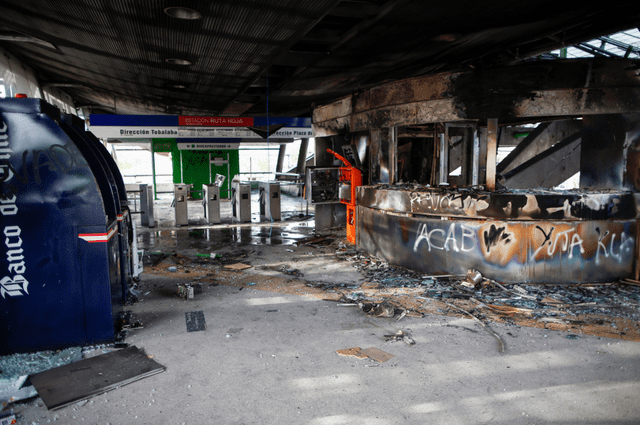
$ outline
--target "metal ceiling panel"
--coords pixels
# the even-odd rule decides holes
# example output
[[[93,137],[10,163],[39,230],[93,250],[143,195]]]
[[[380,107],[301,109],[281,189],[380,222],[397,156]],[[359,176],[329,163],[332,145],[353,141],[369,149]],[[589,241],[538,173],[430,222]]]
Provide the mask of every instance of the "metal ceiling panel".
[[[263,115],[269,113],[282,116],[308,114],[312,106],[388,81],[447,70],[510,64],[577,41],[583,41],[635,26],[640,19],[639,2],[624,1],[611,5],[575,7],[575,2],[538,0],[524,1],[495,0],[490,5],[470,0],[457,0],[437,3],[412,0],[240,0],[233,1],[175,0],[3,0],[0,5],[0,45],[37,70],[42,84],[76,84],[65,89],[79,105],[92,105],[95,111],[118,113],[180,113],[192,115]],[[183,6],[200,12],[201,19],[177,19],[163,12],[169,6]],[[171,58],[188,61],[190,66],[166,62]]]

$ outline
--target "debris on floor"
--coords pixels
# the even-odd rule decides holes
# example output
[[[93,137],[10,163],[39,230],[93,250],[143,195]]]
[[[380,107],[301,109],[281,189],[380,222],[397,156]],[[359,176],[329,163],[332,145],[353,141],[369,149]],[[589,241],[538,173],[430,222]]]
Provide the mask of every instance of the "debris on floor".
[[[381,363],[389,360],[395,356],[374,347],[371,347],[366,349],[362,349],[358,347],[354,347],[347,349],[337,350],[336,353],[342,356],[348,356],[355,357],[361,359],[370,358],[377,361]]]
[[[19,401],[28,399],[37,396],[37,392],[33,386],[25,384],[29,375],[24,375],[16,377],[0,379],[0,410],[2,410],[12,403]]]
[[[498,350],[501,354],[505,352],[505,344],[503,339],[486,324],[476,316],[450,303],[445,303],[453,308],[470,317],[474,320],[488,333],[494,337],[497,341],[498,346]]]
[[[190,312],[185,312],[186,324],[187,332],[205,331],[206,327],[206,324],[203,310],[198,311]]]
[[[298,277],[303,277],[304,275],[300,270],[293,268],[290,267],[286,265],[283,265],[278,268],[278,270],[285,274]]]
[[[48,409],[55,410],[133,382],[164,371],[164,367],[156,362],[135,346],[86,359],[74,363],[62,366],[32,375],[30,380]]]
[[[409,345],[414,345],[416,344],[415,340],[413,340],[407,332],[400,330],[398,330],[395,334],[389,335],[384,335],[384,336],[387,340],[388,341],[402,341],[408,344]]]
[[[484,324],[495,322],[640,341],[640,288],[628,279],[607,284],[539,285],[503,283],[484,277],[481,270],[472,269],[465,274],[437,274],[431,275],[394,266],[385,261],[358,250],[352,245],[344,243],[344,229],[329,229],[310,237],[297,240],[293,254],[280,251],[267,260],[255,245],[242,245],[205,248],[204,252],[216,251],[216,258],[198,256],[198,252],[184,251],[178,259],[183,261],[182,266],[161,263],[147,272],[180,278],[202,277],[204,284],[213,283],[213,278],[205,275],[215,275],[215,283],[299,295],[304,295],[358,305],[364,313],[374,316],[404,320],[408,317],[419,318],[427,314],[437,314],[470,317],[453,306],[474,316]],[[347,262],[354,274],[361,276],[359,281],[340,281],[327,272],[327,279],[318,276],[317,268],[344,268]],[[177,267],[177,272],[167,272],[167,267]],[[173,253],[166,253],[165,259],[172,257]],[[312,261],[308,260],[310,254],[314,254]],[[249,258],[254,266],[246,264]],[[242,275],[237,270],[246,270]]]
[[[362,352],[361,348],[357,347],[347,349],[337,350],[336,353],[342,356],[350,356],[355,357],[359,359],[363,359],[368,358],[368,356]]]
[[[0,425],[10,425],[17,424],[17,418],[12,408],[11,410],[0,412]]]
[[[370,358],[375,360],[381,363],[389,360],[395,356],[391,354],[381,350],[374,347],[369,347],[371,348],[364,349],[363,348],[362,353],[366,355]]]
[[[196,294],[197,295],[202,293],[202,285],[198,283],[188,283],[184,284],[178,284],[178,288],[177,293],[179,297],[186,299],[194,299]]]
[[[241,263],[235,263],[237,264],[233,264],[224,266],[225,268],[233,270],[242,270],[247,269],[252,267],[253,266]]]
[[[30,353],[18,353],[4,356],[0,356],[0,379],[13,379],[25,375],[29,375],[53,368],[65,365],[80,360],[83,356],[81,347],[72,347],[61,350],[49,350]]]
[[[386,300],[378,304],[368,303],[358,303],[359,308],[368,315],[376,317],[393,317],[395,314],[395,306]]]

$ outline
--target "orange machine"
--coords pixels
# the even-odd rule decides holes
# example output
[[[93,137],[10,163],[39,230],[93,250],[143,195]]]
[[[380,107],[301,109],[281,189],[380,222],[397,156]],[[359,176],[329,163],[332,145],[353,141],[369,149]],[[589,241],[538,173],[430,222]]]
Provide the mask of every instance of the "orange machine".
[[[340,201],[346,205],[347,219],[346,227],[347,231],[347,240],[353,244],[356,244],[356,187],[362,185],[362,176],[361,171],[354,167],[347,159],[328,148],[327,152],[331,154],[344,163],[346,167],[340,167],[339,179],[341,183],[340,194]]]

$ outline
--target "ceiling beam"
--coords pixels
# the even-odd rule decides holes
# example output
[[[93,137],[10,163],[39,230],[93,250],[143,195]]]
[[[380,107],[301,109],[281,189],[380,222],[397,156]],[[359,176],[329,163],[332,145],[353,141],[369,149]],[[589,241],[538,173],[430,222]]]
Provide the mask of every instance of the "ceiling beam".
[[[470,120],[478,120],[481,124],[491,117],[498,117],[502,125],[525,121],[534,122],[547,121],[551,117],[574,117],[593,114],[640,113],[640,77],[635,71],[638,62],[627,60],[591,59],[583,60],[531,62],[523,65],[469,72],[447,73],[403,80],[376,87],[317,108],[313,112],[313,125],[317,136],[326,136],[386,127]]]

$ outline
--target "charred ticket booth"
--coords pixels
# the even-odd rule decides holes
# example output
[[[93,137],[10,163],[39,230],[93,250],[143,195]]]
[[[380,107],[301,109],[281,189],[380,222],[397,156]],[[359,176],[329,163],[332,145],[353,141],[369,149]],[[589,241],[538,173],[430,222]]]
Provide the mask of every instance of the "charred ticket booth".
[[[543,61],[502,68],[446,73],[399,81],[376,87],[313,110],[314,132],[334,150],[342,144],[356,145],[362,161],[364,185],[357,189],[356,246],[393,264],[427,273],[463,275],[473,268],[489,278],[505,282],[551,283],[580,282],[609,282],[624,278],[638,278],[638,193],[640,186],[640,80],[637,61],[596,59],[563,61]],[[568,190],[566,181],[572,178],[576,184]]]
[[[130,233],[129,217],[122,179],[107,153],[95,138],[84,132],[83,123],[70,116],[62,117],[58,109],[39,99],[0,99],[0,222],[4,244],[0,262],[0,338],[3,342],[0,353],[25,352],[110,341],[115,338],[115,326],[128,290],[128,283],[131,278],[131,245],[136,236]]]

